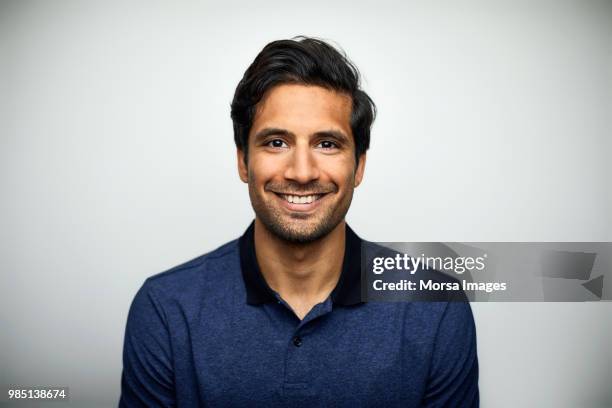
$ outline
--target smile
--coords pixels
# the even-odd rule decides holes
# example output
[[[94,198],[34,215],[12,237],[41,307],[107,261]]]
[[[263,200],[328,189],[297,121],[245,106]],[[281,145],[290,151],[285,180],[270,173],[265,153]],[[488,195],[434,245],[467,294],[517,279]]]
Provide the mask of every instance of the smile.
[[[277,193],[275,193],[276,198],[277,196],[282,207],[291,212],[296,212],[306,214],[316,211],[325,197],[329,195],[329,193],[301,195]]]
[[[318,194],[301,196],[295,195],[277,194],[286,201],[290,203],[299,204],[309,204],[320,199],[323,195],[324,194]]]

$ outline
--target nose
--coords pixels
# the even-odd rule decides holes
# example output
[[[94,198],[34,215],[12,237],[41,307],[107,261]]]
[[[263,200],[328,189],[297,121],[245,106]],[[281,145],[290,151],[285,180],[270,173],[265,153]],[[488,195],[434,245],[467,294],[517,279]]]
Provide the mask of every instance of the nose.
[[[309,145],[295,146],[289,158],[289,162],[284,174],[285,179],[293,180],[301,184],[305,184],[319,178],[319,171],[315,157],[313,156],[313,152]]]

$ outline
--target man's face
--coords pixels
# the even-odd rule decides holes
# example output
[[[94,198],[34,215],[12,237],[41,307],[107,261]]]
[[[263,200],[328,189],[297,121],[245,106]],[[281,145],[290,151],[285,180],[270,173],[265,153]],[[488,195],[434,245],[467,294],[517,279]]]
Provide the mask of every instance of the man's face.
[[[285,241],[305,243],[314,241],[328,234],[344,219],[351,202],[354,188],[361,183],[365,164],[365,153],[355,164],[355,145],[350,125],[352,102],[350,96],[320,87],[294,84],[283,84],[275,87],[268,91],[258,106],[248,139],[248,166],[244,162],[244,152],[238,149],[238,167],[241,180],[249,184],[249,194],[257,218],[273,233]]]

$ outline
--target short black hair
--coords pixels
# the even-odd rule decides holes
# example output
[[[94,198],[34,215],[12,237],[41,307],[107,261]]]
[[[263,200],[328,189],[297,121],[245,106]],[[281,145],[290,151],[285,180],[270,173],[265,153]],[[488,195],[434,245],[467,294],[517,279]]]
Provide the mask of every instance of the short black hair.
[[[319,86],[349,95],[352,100],[352,109],[350,123],[354,139],[356,160],[369,148],[371,127],[376,115],[376,107],[373,101],[360,87],[360,75],[356,66],[349,60],[344,52],[319,39],[301,36],[291,39],[274,41],[266,45],[248,68],[237,86],[231,106],[231,115],[236,146],[245,153],[245,163],[248,155],[248,137],[256,111],[256,106],[267,91],[277,85],[293,83]]]

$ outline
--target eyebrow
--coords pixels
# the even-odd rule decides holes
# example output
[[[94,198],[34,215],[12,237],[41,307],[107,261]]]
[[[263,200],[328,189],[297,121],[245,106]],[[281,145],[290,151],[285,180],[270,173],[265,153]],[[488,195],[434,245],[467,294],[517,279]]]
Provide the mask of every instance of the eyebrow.
[[[255,134],[254,139],[255,140],[261,139],[271,135],[286,136],[291,136],[291,137],[295,136],[293,133],[287,130],[279,128],[264,128]]]
[[[261,130],[254,135],[254,140],[258,140],[266,137],[275,135],[282,136],[295,137],[295,134],[285,129],[272,127],[270,128],[265,128]],[[313,136],[317,137],[321,137],[332,138],[342,143],[348,143],[349,141],[348,137],[342,131],[331,129],[328,130],[320,131],[314,133]]]

